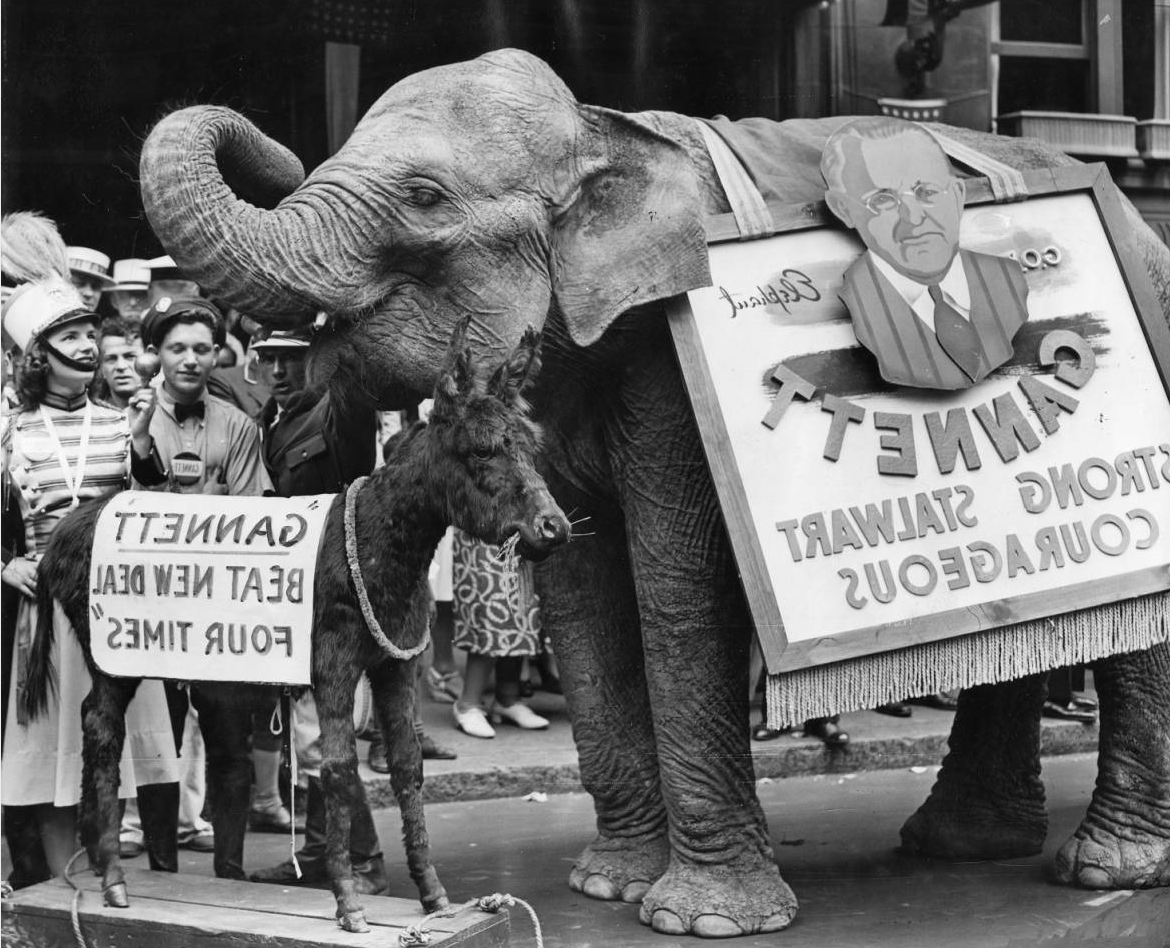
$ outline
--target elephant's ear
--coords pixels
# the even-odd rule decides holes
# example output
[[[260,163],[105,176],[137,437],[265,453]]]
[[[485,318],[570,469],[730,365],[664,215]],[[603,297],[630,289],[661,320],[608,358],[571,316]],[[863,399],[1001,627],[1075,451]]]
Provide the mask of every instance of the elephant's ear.
[[[671,296],[711,283],[696,173],[686,152],[677,144],[631,116],[598,107],[580,105],[583,129],[574,158],[574,170],[562,184],[561,209],[555,219],[553,289],[573,341],[582,346],[594,343],[621,312],[639,304]]]

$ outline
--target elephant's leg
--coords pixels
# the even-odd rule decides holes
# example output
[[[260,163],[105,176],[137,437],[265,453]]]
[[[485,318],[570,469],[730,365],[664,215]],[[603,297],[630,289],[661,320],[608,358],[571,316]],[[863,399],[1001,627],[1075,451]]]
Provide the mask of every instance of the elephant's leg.
[[[1109,658],[1094,664],[1094,677],[1100,702],[1101,724],[1097,783],[1085,820],[1056,856],[1057,875],[1062,881],[1095,889],[1139,888],[1170,885],[1170,644],[1164,643],[1144,651]]]
[[[350,836],[355,814],[363,812],[368,819],[368,806],[359,776],[353,720],[353,696],[360,671],[354,664],[341,663],[326,675],[315,675],[314,693],[320,722],[322,761],[320,776],[326,811],[326,869],[337,904],[336,913],[340,926],[350,932],[370,931],[356,889],[350,857]]]
[[[588,534],[536,567],[543,626],[552,639],[577,747],[582,784],[594,799],[598,835],[578,858],[569,878],[570,887],[594,898],[638,902],[668,866],[667,813],[660,789],[656,746],[644,673],[638,618],[624,526],[619,512],[550,478],[550,489],[566,509],[577,509],[571,518],[583,519],[580,530]]]
[[[427,913],[449,906],[447,895],[432,864],[421,791],[423,779],[422,753],[414,727],[417,660],[404,662],[387,659],[367,671],[386,745],[391,785],[397,799],[403,824],[403,836],[409,872],[419,891],[421,905]],[[355,834],[360,820],[371,821],[365,799],[354,817]]]
[[[949,740],[950,750],[927,800],[900,830],[904,851],[947,859],[986,859],[1016,857],[1040,852],[1048,829],[1044,790],[1040,777],[1039,742],[1040,713],[1046,692],[1046,676],[1042,674],[1000,684],[971,687],[961,693]]]
[[[689,405],[663,324],[659,328],[662,335],[630,369],[622,392],[628,407],[614,436],[613,456],[627,523],[662,790],[667,809],[671,851],[669,868],[644,897],[639,917],[660,932],[718,937],[784,929],[795,917],[797,903],[775,864],[765,820],[757,798],[749,739],[748,674],[751,628],[718,502]]]
[[[114,679],[99,673],[94,676],[91,691],[82,702],[83,758],[82,794],[80,818],[82,843],[87,849],[91,864],[102,876],[103,901],[110,907],[126,908],[129,904],[123,871],[120,864],[119,836],[120,810],[118,803],[120,761],[125,739],[125,712],[139,684],[139,679]]]

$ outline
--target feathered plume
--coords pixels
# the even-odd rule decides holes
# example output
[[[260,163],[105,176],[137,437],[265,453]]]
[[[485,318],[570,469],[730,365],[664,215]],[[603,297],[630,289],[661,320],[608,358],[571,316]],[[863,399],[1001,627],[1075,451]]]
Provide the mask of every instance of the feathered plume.
[[[69,282],[70,275],[65,244],[54,221],[37,212],[13,212],[0,217],[0,269],[8,279],[17,284],[57,277]]]

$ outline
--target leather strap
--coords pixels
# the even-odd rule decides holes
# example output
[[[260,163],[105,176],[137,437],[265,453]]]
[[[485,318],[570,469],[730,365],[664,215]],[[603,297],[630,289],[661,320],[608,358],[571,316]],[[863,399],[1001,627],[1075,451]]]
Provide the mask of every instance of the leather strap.
[[[997,160],[978,152],[969,146],[957,141],[921,124],[917,123],[935,139],[949,157],[988,179],[996,202],[1000,203],[1027,199],[1028,191],[1021,172]]]
[[[740,240],[747,240],[768,236],[775,232],[771,215],[761,194],[739,160],[719,135],[705,122],[696,120],[722,187],[727,197],[740,232]]]

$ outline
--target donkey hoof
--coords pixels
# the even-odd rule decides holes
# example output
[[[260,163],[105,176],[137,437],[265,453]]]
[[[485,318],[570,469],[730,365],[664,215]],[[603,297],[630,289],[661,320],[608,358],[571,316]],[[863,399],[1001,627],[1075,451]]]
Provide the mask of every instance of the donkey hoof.
[[[127,887],[124,882],[119,882],[106,887],[102,891],[104,904],[109,907],[118,908],[128,908],[130,904],[128,897]]]
[[[367,922],[365,917],[364,910],[359,909],[357,910],[343,913],[339,916],[338,921],[339,926],[345,931],[353,933],[365,933],[370,931],[370,927]]]

